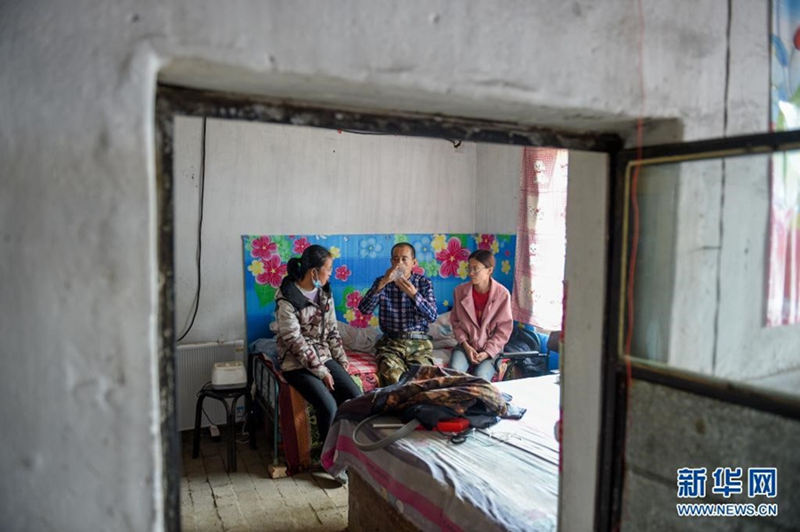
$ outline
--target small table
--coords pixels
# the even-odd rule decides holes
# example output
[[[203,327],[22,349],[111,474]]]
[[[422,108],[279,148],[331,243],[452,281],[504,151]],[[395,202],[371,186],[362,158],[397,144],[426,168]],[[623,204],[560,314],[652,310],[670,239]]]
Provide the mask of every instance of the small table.
[[[236,441],[235,416],[236,406],[240,397],[245,396],[245,412],[250,413],[250,399],[249,388],[246,384],[234,387],[220,387],[207,383],[198,391],[193,439],[193,446],[192,457],[197,459],[199,452],[199,444],[201,424],[202,405],[205,398],[209,397],[221,401],[225,406],[227,414],[227,426],[229,433],[226,470],[231,473],[237,470],[236,461]],[[232,399],[229,406],[227,399]]]

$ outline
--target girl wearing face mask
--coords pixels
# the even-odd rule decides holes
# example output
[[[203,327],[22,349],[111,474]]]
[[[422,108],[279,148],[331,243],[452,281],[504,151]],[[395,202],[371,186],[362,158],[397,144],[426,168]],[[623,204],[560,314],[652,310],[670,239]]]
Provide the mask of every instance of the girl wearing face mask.
[[[339,332],[329,282],[333,260],[329,251],[318,245],[312,245],[305,249],[301,257],[290,259],[287,265],[287,272],[276,295],[277,346],[284,378],[312,405],[316,412],[320,437],[324,442],[339,404],[362,393],[347,373],[348,362]]]

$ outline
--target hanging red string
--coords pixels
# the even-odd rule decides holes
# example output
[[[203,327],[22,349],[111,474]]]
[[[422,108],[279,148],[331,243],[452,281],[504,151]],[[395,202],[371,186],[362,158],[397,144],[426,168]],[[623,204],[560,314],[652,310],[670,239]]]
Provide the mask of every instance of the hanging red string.
[[[630,356],[632,339],[634,327],[634,285],[639,236],[639,209],[637,193],[640,165],[636,164],[631,179],[630,195],[631,199],[633,232],[631,243],[631,249],[626,290],[627,320],[626,334],[624,346],[624,360],[626,371],[625,392],[626,396],[625,419],[626,425],[630,428],[629,414],[630,408],[630,393],[632,381]],[[641,161],[643,154],[642,150],[643,142],[643,118],[645,110],[646,95],[643,71],[643,46],[645,25],[642,4],[642,0],[637,1],[639,23],[638,54],[638,69],[641,98],[641,105],[636,127],[636,136],[637,162]],[[626,442],[623,438],[621,445],[621,460],[624,470]],[[618,521],[613,523],[613,529],[617,532],[622,524]],[[622,498],[624,502],[627,484],[623,482],[622,491]]]
[[[630,365],[628,361],[631,351],[631,346],[635,319],[634,288],[640,226],[639,225],[638,184],[640,168],[638,163],[634,168],[631,180],[630,197],[632,212],[632,229],[631,249],[628,272],[626,294],[627,316],[627,323],[624,347],[624,353],[630,380]],[[639,56],[639,80],[641,96],[641,109],[637,119],[636,136],[637,161],[641,161],[643,154],[643,120],[646,96],[643,71],[643,55],[644,21],[642,1],[638,0],[639,32],[638,52]]]

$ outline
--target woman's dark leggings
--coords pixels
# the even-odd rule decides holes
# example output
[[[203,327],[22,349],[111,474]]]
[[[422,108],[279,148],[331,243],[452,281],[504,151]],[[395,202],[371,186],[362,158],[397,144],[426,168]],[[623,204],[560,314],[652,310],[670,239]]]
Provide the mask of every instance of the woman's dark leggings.
[[[305,369],[294,370],[282,373],[289,384],[294,387],[315,410],[320,438],[323,445],[336,412],[338,405],[349,399],[359,396],[361,392],[345,369],[336,361],[332,359],[325,363],[333,378],[334,384],[334,391],[328,390],[323,381]]]

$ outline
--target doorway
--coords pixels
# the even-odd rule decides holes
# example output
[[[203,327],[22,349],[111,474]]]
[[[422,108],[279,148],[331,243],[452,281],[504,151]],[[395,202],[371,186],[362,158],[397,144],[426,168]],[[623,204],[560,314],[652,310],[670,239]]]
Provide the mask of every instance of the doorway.
[[[159,86],[157,101],[157,162],[159,229],[159,265],[162,281],[160,299],[161,346],[160,369],[162,409],[162,436],[166,468],[164,481],[168,528],[178,529],[179,483],[178,451],[180,444],[177,434],[174,345],[177,336],[175,314],[174,212],[175,198],[173,168],[175,124],[174,117],[178,115],[201,117],[205,119],[226,119],[289,124],[372,133],[448,139],[457,142],[489,142],[498,144],[560,147],[591,154],[613,153],[621,144],[615,135],[597,135],[579,134],[513,124],[445,117],[339,110],[273,101],[266,99],[200,91],[168,86]],[[603,202],[597,210],[606,212]],[[572,382],[580,386],[577,376]],[[585,375],[588,380],[597,376]]]

